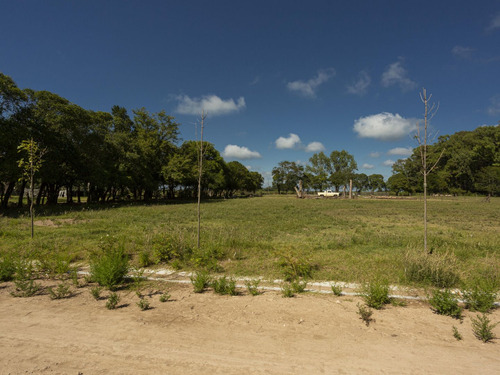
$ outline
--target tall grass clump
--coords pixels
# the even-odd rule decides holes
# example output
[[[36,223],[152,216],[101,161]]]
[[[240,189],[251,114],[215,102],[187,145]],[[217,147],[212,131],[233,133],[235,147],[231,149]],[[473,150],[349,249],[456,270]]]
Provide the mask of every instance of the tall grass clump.
[[[446,252],[441,254],[437,253],[429,254],[412,251],[408,251],[405,255],[404,260],[404,265],[405,277],[408,282],[427,285],[431,285],[440,288],[449,288],[455,286],[459,283],[460,279],[457,269],[457,261],[455,256],[451,253]]]
[[[428,300],[431,307],[437,314],[450,316],[456,319],[462,319],[462,308],[458,304],[458,300],[454,294],[448,289],[443,290],[434,290],[431,296]]]
[[[35,276],[34,272],[33,263],[31,260],[21,258],[16,261],[15,267],[15,276],[14,280],[15,290],[11,294],[15,297],[29,297],[33,296],[41,290],[41,286],[34,281]]]
[[[236,286],[236,282],[233,278],[229,278],[229,279],[225,276],[219,278],[214,280],[211,284],[212,287],[215,293],[223,295],[229,295],[233,296],[237,295]]]
[[[311,278],[313,273],[314,267],[308,260],[290,251],[280,254],[280,258],[278,262],[278,265],[285,281],[290,282],[304,278],[304,279]]]
[[[477,279],[468,284],[461,292],[466,308],[470,310],[485,313],[495,308],[495,302],[498,290],[491,280]]]
[[[0,258],[0,282],[10,281],[14,279],[14,277],[16,270],[16,263],[15,259],[12,255],[8,254],[4,254],[2,258]]]
[[[129,260],[128,256],[125,252],[123,245],[110,248],[92,256],[90,262],[90,271],[91,279],[98,284],[107,288],[113,290],[119,285],[123,283],[125,277],[129,269]]]
[[[484,314],[480,315],[477,315],[476,318],[471,318],[473,332],[476,338],[486,343],[491,341],[496,338],[493,332],[493,330],[500,322],[492,323],[488,317]]]
[[[206,290],[205,289],[209,287],[211,283],[211,278],[208,272],[206,271],[198,271],[190,277],[191,282],[193,286],[193,289],[195,293],[202,293]]]
[[[367,306],[380,310],[384,305],[388,304],[392,301],[389,296],[389,285],[387,281],[379,280],[377,279],[371,282],[366,283],[361,287],[360,294],[364,300]]]

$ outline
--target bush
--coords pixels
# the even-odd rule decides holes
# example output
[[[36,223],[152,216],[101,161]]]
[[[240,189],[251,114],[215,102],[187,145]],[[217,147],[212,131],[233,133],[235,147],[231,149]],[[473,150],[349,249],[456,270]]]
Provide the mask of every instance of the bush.
[[[311,263],[304,259],[300,258],[291,252],[287,252],[289,253],[282,254],[278,263],[282,273],[284,280],[290,282],[294,280],[298,280],[300,278],[311,278],[313,271],[314,267]]]
[[[292,287],[290,283],[283,283],[281,286],[282,297],[287,298],[291,298],[295,295]]]
[[[129,269],[129,261],[127,256],[124,251],[123,246],[119,246],[118,248],[112,248],[108,251],[95,256],[91,259],[90,266],[90,272],[92,280],[96,282],[100,285],[106,287],[111,290],[114,290],[116,286],[122,283]]]
[[[118,304],[120,300],[120,298],[118,294],[113,292],[113,293],[110,294],[106,303],[106,308],[111,310],[112,309],[116,309]]]
[[[466,308],[472,311],[477,311],[485,313],[495,308],[495,305],[494,305],[497,293],[496,287],[490,280],[479,279],[472,282],[466,289],[461,292]]]
[[[34,274],[32,262],[30,260],[22,259],[18,259],[15,264],[15,276],[14,281],[15,287],[15,291],[10,294],[16,297],[29,297],[33,296],[41,289],[40,285],[34,282]]]
[[[159,301],[163,303],[166,302],[170,299],[171,295],[169,293],[165,292],[166,293],[161,294],[159,298]]]
[[[183,241],[182,237],[175,236],[171,234],[160,233],[155,235],[152,240],[153,259],[155,263],[167,263],[174,260],[189,260],[193,250],[191,246]]]
[[[369,326],[370,323],[373,319],[371,317],[373,313],[373,309],[372,311],[368,306],[364,305],[360,305],[358,302],[357,306],[358,308],[358,312],[357,312],[361,319],[365,322],[366,326]]]
[[[429,302],[432,308],[437,314],[450,316],[457,319],[462,319],[462,308],[458,305],[458,301],[454,294],[448,289],[443,290],[434,290],[431,297],[429,298]]]
[[[95,286],[90,289],[90,292],[92,296],[95,300],[99,300],[100,298],[100,294],[102,290],[102,287],[96,286]]]
[[[61,299],[70,297],[72,294],[70,288],[70,286],[64,283],[62,283],[58,285],[56,289],[52,288],[48,288],[49,295],[51,299]]]
[[[450,253],[438,254],[428,254],[412,252],[407,252],[404,260],[406,281],[423,284],[430,285],[440,288],[449,288],[455,286],[459,283],[460,279],[457,271],[456,260],[455,256]]]
[[[50,277],[62,278],[70,273],[71,270],[70,263],[71,258],[68,256],[56,253],[46,253],[38,259],[40,263],[40,271],[46,273]]]
[[[496,338],[493,332],[493,330],[500,322],[495,323],[491,323],[488,317],[484,314],[478,316],[475,318],[471,318],[473,332],[476,338],[486,343],[491,341]]]
[[[342,288],[339,286],[335,284],[333,284],[331,285],[332,293],[336,296],[341,296],[342,294]]]
[[[253,296],[256,296],[260,294],[260,292],[258,289],[259,283],[260,285],[260,281],[259,279],[255,279],[253,280],[249,280],[245,282],[245,284],[249,293]]]
[[[291,282],[291,287],[294,293],[303,293],[305,290],[308,282],[304,281],[295,280]]]
[[[219,260],[223,260],[226,256],[226,255],[222,247],[215,245],[208,245],[208,246],[193,250],[191,261],[195,267],[205,269],[214,272],[222,272],[223,270],[218,263]]]
[[[153,262],[150,256],[150,253],[146,251],[143,251],[139,253],[139,254],[137,262],[139,267],[147,267],[153,264]]]
[[[143,311],[148,310],[150,308],[150,304],[148,300],[143,298],[140,298],[139,302],[137,302],[137,306]]]
[[[389,297],[389,284],[385,281],[376,280],[369,283],[364,284],[361,289],[361,295],[365,301],[366,305],[373,308],[377,309],[381,309],[384,305],[389,303],[392,301]]]
[[[233,296],[237,294],[236,289],[236,282],[233,278],[227,279],[225,275],[222,277],[214,280],[211,285],[214,290],[215,293],[223,295],[231,295]]]
[[[206,288],[210,286],[211,280],[209,273],[206,271],[198,271],[198,272],[190,277],[192,283],[194,288],[194,292],[197,293],[203,293]]]

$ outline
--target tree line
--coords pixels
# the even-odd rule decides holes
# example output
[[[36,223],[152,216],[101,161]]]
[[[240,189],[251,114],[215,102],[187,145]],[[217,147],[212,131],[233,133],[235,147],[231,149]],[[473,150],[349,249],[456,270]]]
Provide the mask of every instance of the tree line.
[[[451,194],[464,194],[475,193],[491,195],[500,195],[500,125],[494,126],[482,126],[472,131],[463,131],[439,137],[437,142],[427,146],[427,157],[430,164],[437,163],[433,171],[427,176],[428,191],[432,193]],[[279,193],[293,191],[301,180],[304,188],[315,191],[333,188],[337,191],[347,191],[352,179],[353,189],[360,193],[364,191],[389,191],[397,195],[405,194],[410,195],[423,192],[423,179],[421,154],[417,146],[409,158],[397,160],[392,167],[392,176],[385,181],[383,175],[377,174],[355,173],[359,169],[353,156],[344,150],[339,151],[335,150],[328,155],[323,152],[314,154],[305,166],[294,162],[282,161],[272,170],[273,186]]]
[[[17,148],[24,140],[33,139],[45,150],[41,167],[37,174],[38,193],[33,198],[37,203],[57,204],[60,191],[65,189],[67,203],[78,201],[85,195],[88,203],[122,199],[149,200],[156,198],[193,197],[197,194],[199,142],[191,140],[182,142],[177,121],[163,111],[151,113],[144,108],[133,110],[131,117],[125,108],[116,105],[108,112],[87,110],[51,92],[20,89],[10,77],[0,73],[0,206],[6,208],[10,198],[17,192],[19,196],[18,206],[22,206],[23,198],[27,182],[19,165],[20,155]],[[229,197],[240,191],[254,192],[262,187],[263,177],[257,172],[251,172],[239,162],[234,161],[226,163],[212,143],[203,142],[203,177],[202,184],[204,196]]]

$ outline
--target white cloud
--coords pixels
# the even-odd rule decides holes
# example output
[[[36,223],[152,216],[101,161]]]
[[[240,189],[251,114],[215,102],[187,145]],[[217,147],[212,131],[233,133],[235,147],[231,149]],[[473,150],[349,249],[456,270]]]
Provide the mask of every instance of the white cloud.
[[[488,111],[488,114],[492,116],[495,116],[500,114],[500,95],[498,95],[491,98],[490,97],[490,102],[491,104],[487,111]]]
[[[380,157],[380,152],[372,152],[368,155],[373,158],[377,158]]]
[[[499,28],[500,28],[500,12],[498,12],[493,18],[490,24],[487,29],[488,30],[493,30]]]
[[[390,65],[382,75],[381,83],[384,87],[388,87],[394,85],[399,85],[402,91],[408,91],[413,89],[417,87],[417,83],[408,78],[406,69],[402,66],[402,62],[400,58],[400,60]]]
[[[316,77],[312,78],[307,81],[303,81],[299,80],[287,83],[287,87],[289,91],[297,92],[302,95],[307,97],[314,98],[316,95],[316,91],[319,86],[324,83],[328,81],[331,77],[335,76],[335,69],[331,68],[323,70],[319,70]]]
[[[248,148],[230,144],[226,146],[223,152],[223,156],[227,158],[244,159],[250,159],[261,158],[261,154],[258,152],[249,150]]]
[[[366,93],[367,89],[371,82],[371,78],[366,71],[361,71],[358,75],[358,79],[352,85],[348,85],[347,88],[348,93],[359,95],[363,95]]]
[[[392,149],[387,152],[388,155],[393,155],[408,156],[412,155],[413,151],[414,150],[410,147],[405,147],[407,148],[401,147],[397,147]]]
[[[387,166],[391,166],[396,162],[394,161],[389,159],[385,161],[384,160],[383,165]]]
[[[391,141],[400,139],[407,135],[412,131],[416,129],[416,120],[412,119],[406,119],[397,114],[393,114],[384,112],[378,114],[362,117],[355,121],[353,129],[361,138],[372,138],[387,141]]]
[[[374,167],[374,165],[366,163],[365,162],[362,166],[363,169],[373,169]]]
[[[324,151],[325,149],[324,145],[320,142],[312,142],[308,144],[305,149],[306,152],[317,152]]]
[[[176,112],[183,114],[200,115],[204,111],[209,116],[225,115],[233,112],[237,112],[246,107],[246,105],[244,97],[240,97],[236,102],[232,99],[224,100],[215,95],[206,95],[200,98],[191,98],[186,95],[182,96],[178,96],[177,99],[179,103],[177,107]]]
[[[460,46],[456,45],[458,46],[453,47],[452,51],[452,54],[460,58],[466,59],[470,58],[472,53],[474,50],[473,48]]]
[[[295,134],[292,133],[291,132],[287,138],[283,137],[279,137],[275,142],[277,148],[280,149],[291,149],[296,147],[300,145],[301,141],[299,136]]]

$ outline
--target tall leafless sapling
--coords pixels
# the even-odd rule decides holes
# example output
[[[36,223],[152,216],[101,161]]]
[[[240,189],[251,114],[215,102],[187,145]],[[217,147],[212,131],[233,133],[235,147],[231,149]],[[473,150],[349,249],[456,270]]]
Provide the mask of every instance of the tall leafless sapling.
[[[200,248],[201,219],[201,184],[203,169],[203,157],[204,155],[203,140],[204,122],[207,117],[203,109],[200,118],[201,131],[200,138],[200,143],[198,151],[198,191],[197,214],[198,218],[197,239],[197,247]]]
[[[424,105],[424,128],[423,130],[424,134],[421,133],[421,124],[417,121],[417,131],[415,135],[415,138],[419,145],[421,159],[423,179],[424,205],[424,251],[432,255],[433,249],[428,250],[427,235],[427,177],[436,167],[444,152],[444,148],[439,157],[432,166],[428,166],[427,153],[427,149],[430,133],[428,128],[429,122],[435,115],[439,108],[439,103],[430,103],[432,93],[428,98],[425,87],[420,94],[420,98]]]

